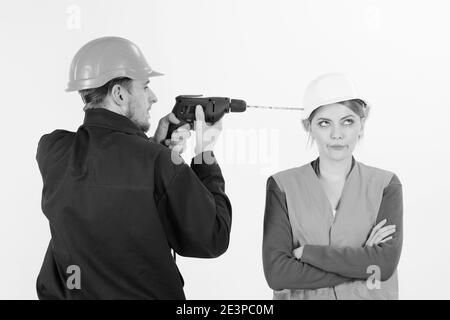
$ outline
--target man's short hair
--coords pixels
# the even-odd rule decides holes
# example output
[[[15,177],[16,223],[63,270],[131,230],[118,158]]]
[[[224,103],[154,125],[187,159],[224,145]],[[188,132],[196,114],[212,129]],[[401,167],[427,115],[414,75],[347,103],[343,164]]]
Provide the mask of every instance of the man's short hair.
[[[102,86],[101,87],[81,90],[79,92],[85,104],[84,110],[99,108],[101,108],[105,99],[108,94],[112,92],[112,88],[117,84],[123,86],[129,93],[132,85],[132,79],[125,77],[118,77],[120,78],[115,78],[111,80]]]

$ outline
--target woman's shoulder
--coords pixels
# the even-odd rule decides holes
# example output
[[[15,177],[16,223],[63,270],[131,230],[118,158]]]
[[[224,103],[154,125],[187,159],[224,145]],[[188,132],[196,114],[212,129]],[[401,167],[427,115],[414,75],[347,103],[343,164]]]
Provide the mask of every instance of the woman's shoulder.
[[[388,183],[396,183],[400,184],[400,181],[397,175],[397,174],[392,171],[373,166],[368,165],[361,162],[357,161],[360,171],[366,176],[370,179],[382,179],[386,181]]]
[[[274,174],[269,177],[268,181],[274,180],[279,187],[283,191],[288,186],[298,185],[300,183],[306,183],[305,181],[309,180],[308,177],[313,171],[310,163],[300,166],[291,168],[278,172]]]
[[[308,163],[301,166],[291,168],[280,171],[271,175],[271,177],[278,178],[286,178],[293,177],[304,174],[308,170],[310,169],[311,165],[312,164]]]

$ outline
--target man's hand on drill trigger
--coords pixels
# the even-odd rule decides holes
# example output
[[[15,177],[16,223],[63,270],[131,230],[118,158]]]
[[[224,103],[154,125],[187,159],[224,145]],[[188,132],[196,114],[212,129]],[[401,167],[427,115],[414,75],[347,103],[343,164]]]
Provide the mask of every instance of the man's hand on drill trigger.
[[[171,136],[171,139],[166,139],[163,143],[172,150],[180,154],[181,154],[186,150],[187,146],[187,142],[191,135],[190,130],[190,126],[189,124],[185,124],[174,131]]]
[[[189,139],[190,135],[190,128],[188,123],[176,129],[172,134],[170,139],[165,139],[170,123],[177,124],[180,122],[173,113],[171,113],[160,119],[158,126],[156,130],[153,138],[156,143],[162,143],[170,149],[179,153],[183,153],[186,149],[187,140]]]
[[[205,117],[204,112],[202,106],[198,105],[195,110],[196,120],[194,124],[196,138],[195,155],[201,154],[206,151],[213,151],[213,150],[222,130],[222,119],[218,121],[213,124],[209,124],[205,122]]]

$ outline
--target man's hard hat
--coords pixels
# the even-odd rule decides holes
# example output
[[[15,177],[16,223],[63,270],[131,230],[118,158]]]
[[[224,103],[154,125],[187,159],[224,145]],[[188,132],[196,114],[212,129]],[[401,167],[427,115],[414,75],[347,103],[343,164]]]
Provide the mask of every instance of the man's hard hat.
[[[302,119],[304,120],[308,119],[313,111],[321,106],[340,102],[348,100],[357,99],[361,100],[365,103],[367,108],[369,107],[368,101],[359,94],[353,81],[344,74],[340,73],[328,73],[320,76],[313,80],[306,89],[303,101],[303,106]]]
[[[139,48],[133,43],[127,39],[116,37],[102,37],[89,42],[80,49],[73,58],[70,69],[69,80],[66,91],[76,91],[100,87],[115,78],[122,77],[127,77],[136,80],[146,80],[150,77],[163,75],[164,74],[152,70]]]

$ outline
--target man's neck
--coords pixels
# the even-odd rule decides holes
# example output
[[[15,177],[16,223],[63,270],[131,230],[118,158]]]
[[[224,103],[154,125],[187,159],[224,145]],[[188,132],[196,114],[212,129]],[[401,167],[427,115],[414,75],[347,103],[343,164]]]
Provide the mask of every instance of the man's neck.
[[[124,113],[123,109],[118,106],[114,104],[104,104],[102,107],[105,109],[110,110],[108,111],[114,112],[121,115],[126,116],[125,111]]]

